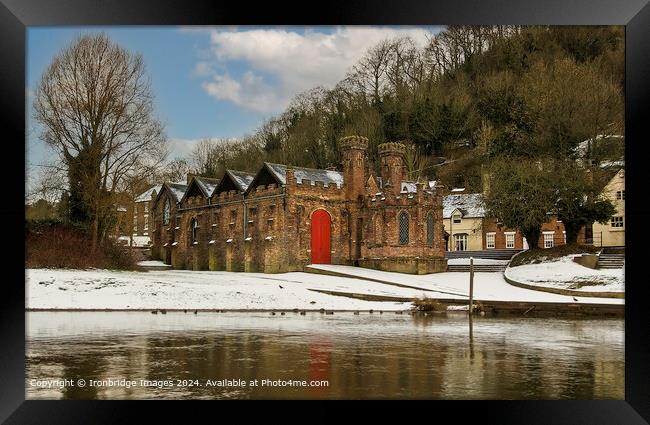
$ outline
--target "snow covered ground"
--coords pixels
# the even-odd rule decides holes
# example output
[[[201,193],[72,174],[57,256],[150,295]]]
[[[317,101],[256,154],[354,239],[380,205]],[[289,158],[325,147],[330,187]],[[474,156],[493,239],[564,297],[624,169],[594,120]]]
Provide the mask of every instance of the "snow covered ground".
[[[97,270],[30,269],[26,271],[26,308],[79,309],[287,309],[295,308],[317,310],[321,308],[337,310],[405,310],[411,308],[411,303],[385,302],[373,302],[316,292],[308,289],[321,289],[334,291],[409,297],[420,297],[424,292],[354,279],[348,279],[304,273],[271,274],[168,270],[140,272]]]
[[[439,273],[424,275],[415,275],[387,272],[350,266],[334,265],[319,265],[309,267],[341,273],[347,273],[357,276],[416,287],[421,290],[431,291],[427,296],[440,299],[459,298],[468,297],[469,285],[469,273]],[[573,297],[532,290],[516,287],[507,283],[500,272],[476,272],[474,276],[474,297],[479,300],[527,302],[549,302],[574,303]],[[580,297],[578,302],[602,304],[624,304],[624,299]]]
[[[572,260],[574,255],[561,257],[554,261],[537,264],[529,264],[508,268],[505,273],[507,277],[521,283],[530,285],[579,291],[602,292],[624,292],[624,269],[593,269],[580,265]]]
[[[96,270],[28,269],[26,283],[26,307],[34,309],[233,309],[252,310],[285,309],[380,310],[389,311],[410,309],[410,302],[367,301],[348,297],[331,295],[313,291],[318,290],[412,298],[424,296],[441,299],[466,299],[468,295],[468,273],[442,273],[417,276],[344,266],[321,265],[313,266],[409,286],[409,288],[354,278],[330,276],[298,272],[278,274],[167,270],[139,272]],[[574,303],[572,297],[514,287],[505,281],[501,273],[475,273],[475,299],[490,301],[555,302]],[[623,304],[623,299],[579,297],[580,303]]]

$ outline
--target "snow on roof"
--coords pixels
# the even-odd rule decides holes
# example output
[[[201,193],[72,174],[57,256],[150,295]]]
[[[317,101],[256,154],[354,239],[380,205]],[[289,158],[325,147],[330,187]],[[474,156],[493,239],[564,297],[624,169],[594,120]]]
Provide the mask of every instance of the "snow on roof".
[[[463,188],[455,188],[451,189],[451,192],[461,192],[465,191],[465,190],[464,186]]]
[[[219,181],[219,180],[214,178],[200,177],[194,177],[197,183],[201,188],[206,195],[207,196],[211,196],[213,192]]]
[[[409,181],[402,181],[401,183],[401,187],[400,192],[403,193],[412,193],[417,192],[416,183],[417,182]]]
[[[294,175],[298,184],[302,184],[303,179],[308,179],[313,186],[315,181],[323,182],[325,186],[332,184],[336,184],[338,188],[341,188],[343,184],[343,175],[341,172],[330,170],[316,169],[301,167],[292,167],[294,171]],[[281,184],[286,184],[286,176],[287,166],[282,164],[267,163],[265,163]]]
[[[159,194],[162,187],[162,183],[157,185],[153,186],[148,189],[144,192],[139,195],[135,198],[135,202],[143,202],[150,201],[152,196],[153,191],[154,191]]]
[[[175,199],[176,202],[180,201],[184,195],[186,191],[188,186],[186,184],[178,183],[166,183],[166,186],[169,188],[170,192]]]
[[[454,194],[445,196],[443,202],[443,218],[450,218],[452,214],[456,209],[460,210],[464,217],[472,218],[473,217],[485,217],[485,211],[482,198],[480,193],[472,193],[468,194]]]
[[[232,179],[235,184],[239,187],[241,191],[246,191],[248,187],[252,182],[255,176],[255,174],[234,170],[226,170]]]
[[[122,206],[118,206],[117,209],[118,212],[126,212],[127,210],[126,208]]]

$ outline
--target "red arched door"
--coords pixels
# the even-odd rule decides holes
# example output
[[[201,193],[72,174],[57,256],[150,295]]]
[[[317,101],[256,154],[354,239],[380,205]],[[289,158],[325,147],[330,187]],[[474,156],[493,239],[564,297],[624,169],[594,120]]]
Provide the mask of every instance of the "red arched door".
[[[331,222],[330,215],[324,210],[317,210],[312,214],[311,225],[311,260],[312,264],[331,264],[331,248],[330,244]]]

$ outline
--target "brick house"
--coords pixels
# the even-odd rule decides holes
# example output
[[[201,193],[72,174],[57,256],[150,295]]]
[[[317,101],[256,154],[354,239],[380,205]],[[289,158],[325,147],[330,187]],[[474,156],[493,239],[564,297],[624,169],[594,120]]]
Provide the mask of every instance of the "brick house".
[[[381,169],[380,176],[371,171],[367,158],[368,141],[365,137],[352,136],[339,139],[343,171],[313,169],[266,162],[255,175],[235,170],[227,170],[219,181],[194,177],[185,185],[165,183],[150,205],[154,223],[152,255],[178,269],[243,271],[271,273],[300,270],[310,263],[356,265],[377,269],[422,274],[446,270],[442,216],[442,199],[444,187],[422,182],[406,181],[404,161],[405,147],[402,143],[384,143],[378,147]]]

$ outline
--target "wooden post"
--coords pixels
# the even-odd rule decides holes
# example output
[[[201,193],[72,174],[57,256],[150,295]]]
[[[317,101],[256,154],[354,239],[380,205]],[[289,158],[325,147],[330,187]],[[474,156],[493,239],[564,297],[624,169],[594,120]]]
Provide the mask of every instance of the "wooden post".
[[[470,257],[470,278],[469,301],[469,307],[468,311],[469,325],[470,354],[471,358],[473,358],[473,277],[474,273],[473,268],[473,257]]]
[[[473,257],[470,257],[470,271],[469,292],[469,313],[471,317],[471,315],[473,311],[473,282],[474,274],[473,261]]]

